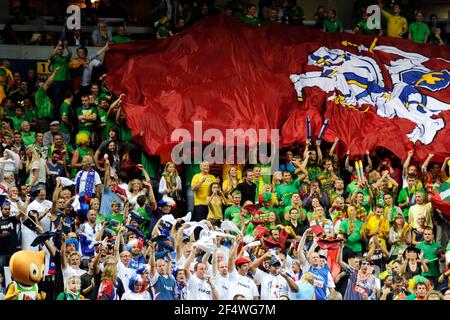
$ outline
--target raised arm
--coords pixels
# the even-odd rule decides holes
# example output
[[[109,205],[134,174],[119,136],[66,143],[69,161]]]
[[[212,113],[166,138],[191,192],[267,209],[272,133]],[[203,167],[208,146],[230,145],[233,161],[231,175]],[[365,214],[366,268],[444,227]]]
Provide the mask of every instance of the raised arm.
[[[109,159],[105,159],[104,167],[105,169],[104,183],[104,187],[106,188],[110,187],[110,180],[111,182],[110,175],[110,163]]]
[[[68,53],[68,58],[69,60],[72,55],[72,51],[70,47],[68,46],[68,42],[66,41],[64,41],[64,46],[66,49]]]
[[[118,228],[119,228],[114,247],[114,255],[117,261],[120,261],[120,255],[119,248],[120,250],[121,237],[123,237],[123,232],[125,228],[123,226],[119,225]]]
[[[238,247],[242,240],[241,236],[240,235],[238,236],[231,241],[233,241],[233,245],[229,252],[228,263],[228,273],[229,273],[233,272],[234,268],[234,262],[236,254]]]
[[[412,158],[414,152],[413,150],[409,150],[408,153],[408,155],[403,165],[402,174],[403,177],[406,177],[407,175],[407,173],[408,167]]]
[[[55,257],[57,249],[47,240],[45,240],[44,244],[48,250],[51,256],[54,257]],[[37,225],[36,228],[36,232],[38,235],[43,233],[43,229],[41,225]]]
[[[347,150],[346,155],[346,157],[344,165],[345,169],[350,172],[349,167],[350,169],[350,150]]]
[[[343,261],[343,249],[345,245],[344,242],[341,242],[339,248],[337,260],[338,260],[338,264],[344,269],[347,269],[349,267],[348,264]]]
[[[284,270],[280,272],[280,275],[286,280],[289,287],[291,291],[296,292],[300,291],[299,290],[298,285],[293,281],[291,277],[288,276],[285,270]]]
[[[307,261],[306,257],[305,256],[303,250],[306,240],[307,236],[312,233],[312,232],[311,228],[308,228],[304,233],[298,245],[297,250],[297,256],[299,260],[300,264],[300,265],[304,265]]]
[[[65,270],[67,265],[66,248],[66,242],[67,238],[66,234],[63,233],[61,236],[62,237],[61,250],[60,249],[61,255],[61,269],[64,270]]]
[[[450,157],[446,157],[441,167],[441,171],[442,177],[446,180],[447,180],[449,176],[447,174],[446,170],[448,163],[448,162],[450,159]]]
[[[196,249],[195,251],[196,246],[193,246],[193,248],[189,256],[185,261],[182,268],[183,270],[184,268],[185,272],[187,280],[188,280],[191,275],[190,268],[190,266],[193,260],[194,260],[195,254]]]
[[[154,243],[152,243],[149,245],[150,251],[150,257],[148,263],[150,267],[150,276],[153,277],[154,277],[156,272],[155,263],[155,250]]]
[[[334,152],[336,148],[339,141],[339,137],[336,137],[332,146],[329,152],[329,155],[332,156],[334,155]]]
[[[272,253],[270,252],[266,252],[265,254],[260,257],[256,259],[250,264],[249,269],[253,274],[255,274],[258,267],[264,261],[271,258],[272,257]]]
[[[425,174],[427,173],[427,168],[429,163],[432,158],[433,158],[434,154],[430,153],[423,164],[421,168],[422,173]]]
[[[108,41],[104,47],[103,47],[98,51],[97,51],[96,55],[99,56],[103,54],[103,53],[109,49],[109,43]]]
[[[53,82],[54,80],[54,78],[61,68],[62,67],[57,67],[48,78],[44,84],[43,86],[45,90],[47,90]]]
[[[367,149],[366,153],[368,165],[367,166],[369,173],[372,170],[373,166],[372,160],[370,156],[370,151],[368,150]]]
[[[317,150],[317,163],[320,164],[322,163],[323,156],[322,153],[320,145],[321,147],[321,140],[317,140],[316,142]]]

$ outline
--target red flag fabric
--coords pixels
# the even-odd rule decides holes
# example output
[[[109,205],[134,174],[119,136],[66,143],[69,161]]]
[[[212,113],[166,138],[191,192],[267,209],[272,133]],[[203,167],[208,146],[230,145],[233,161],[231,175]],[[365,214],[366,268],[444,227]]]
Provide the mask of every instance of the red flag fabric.
[[[435,160],[441,160],[450,150],[447,139],[450,133],[450,127],[446,125],[450,119],[450,53],[449,46],[417,45],[408,40],[383,37],[374,43],[374,37],[341,33],[323,33],[313,29],[300,26],[277,24],[258,27],[243,23],[231,17],[222,15],[204,19],[182,33],[170,38],[111,46],[105,58],[108,71],[105,83],[116,94],[125,93],[124,108],[134,139],[142,142],[144,150],[151,154],[167,153],[178,141],[170,141],[174,129],[186,129],[194,139],[209,142],[205,137],[194,137],[194,120],[201,120],[203,131],[215,127],[225,135],[226,129],[281,129],[281,146],[288,146],[295,142],[304,142],[306,138],[305,117],[310,114],[313,138],[317,137],[324,119],[329,118],[330,124],[322,139],[331,142],[337,135],[341,142],[338,151],[342,156],[348,148],[353,155],[363,155],[367,149],[383,146],[404,159],[409,149],[414,148],[416,160],[424,160],[429,153],[435,153]],[[235,141],[215,141],[230,145]]]
[[[341,269],[340,265],[338,263],[338,255],[340,248],[340,243],[343,241],[339,239],[321,239],[317,241],[319,248],[323,250],[328,250],[327,255],[327,262],[334,280],[335,280],[338,274],[340,273]]]
[[[443,199],[441,197],[439,193],[436,193],[432,196],[431,200],[434,208],[438,209],[440,210],[442,215],[448,220],[446,221],[450,221],[450,202]]]

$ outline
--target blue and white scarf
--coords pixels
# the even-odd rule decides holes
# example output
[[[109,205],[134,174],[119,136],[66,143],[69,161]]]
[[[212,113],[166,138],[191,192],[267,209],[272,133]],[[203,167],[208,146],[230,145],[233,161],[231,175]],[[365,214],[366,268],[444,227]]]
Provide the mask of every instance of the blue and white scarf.
[[[95,180],[95,170],[92,168],[88,171],[84,190],[85,194],[89,197],[92,197],[94,193],[94,189],[95,185],[94,186]],[[76,181],[76,188],[77,192],[80,192],[79,187],[80,189],[80,186],[81,178],[84,173],[83,171],[77,178]]]

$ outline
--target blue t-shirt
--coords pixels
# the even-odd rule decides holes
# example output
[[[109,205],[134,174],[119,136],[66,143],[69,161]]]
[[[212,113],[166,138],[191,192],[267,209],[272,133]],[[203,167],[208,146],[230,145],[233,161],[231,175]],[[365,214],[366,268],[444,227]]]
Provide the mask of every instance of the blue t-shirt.
[[[130,263],[129,268],[134,269],[136,270],[141,268],[145,266],[146,262],[146,261],[144,257],[145,256],[141,256],[137,258],[131,258],[131,259]]]
[[[110,216],[112,212],[112,207],[111,205],[113,201],[118,201],[121,205],[121,211],[123,207],[123,201],[116,193],[112,192],[110,187],[105,187],[103,190],[102,194],[101,201],[100,211],[103,215],[106,218]]]
[[[301,281],[297,283],[298,287],[298,292],[294,293],[293,298],[293,300],[312,300],[314,291],[315,291],[315,287],[308,282],[304,281]]]
[[[155,274],[156,277],[157,275],[157,279],[155,283],[152,287],[152,292],[154,301],[155,300],[175,300],[174,296],[176,283],[174,278],[171,276],[166,276]]]
[[[315,268],[311,266],[310,265],[308,272],[311,272],[314,276],[314,287],[316,296],[316,300],[327,300],[328,278],[328,276],[330,272],[328,267],[326,266],[322,268]]]

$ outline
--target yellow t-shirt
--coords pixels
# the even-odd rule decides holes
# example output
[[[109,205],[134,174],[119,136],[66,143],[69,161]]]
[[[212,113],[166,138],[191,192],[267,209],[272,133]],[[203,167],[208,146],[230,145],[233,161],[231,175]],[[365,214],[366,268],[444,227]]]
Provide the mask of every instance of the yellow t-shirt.
[[[388,19],[387,30],[387,35],[390,37],[395,37],[399,38],[401,33],[407,31],[408,29],[408,25],[407,21],[404,17],[391,15],[391,14],[383,10],[383,15]]]
[[[381,233],[381,232],[385,231],[383,232],[389,233],[390,227],[389,221],[385,219],[382,217],[379,218],[374,215],[368,219],[366,224],[364,230],[368,230],[368,234],[372,234],[378,230],[378,233],[374,235],[379,236],[381,245],[386,248],[386,243],[384,237]]]
[[[212,175],[208,174],[206,177],[206,179],[194,193],[194,205],[206,205],[206,197],[208,196],[209,190],[211,183],[216,182],[216,178]],[[191,186],[199,184],[202,180],[204,176],[202,173],[199,173],[194,175],[191,182]]]
[[[222,188],[223,191],[228,190],[228,192],[227,202],[230,206],[233,202],[232,201],[231,191],[229,190],[230,186],[232,191],[237,185],[237,184],[241,182],[241,180],[238,180],[233,183],[234,184],[232,187],[230,184],[229,180],[228,179],[223,181]]]
[[[207,217],[208,220],[223,220],[222,206],[222,202],[219,197],[214,197],[210,203],[209,206],[209,211]]]

